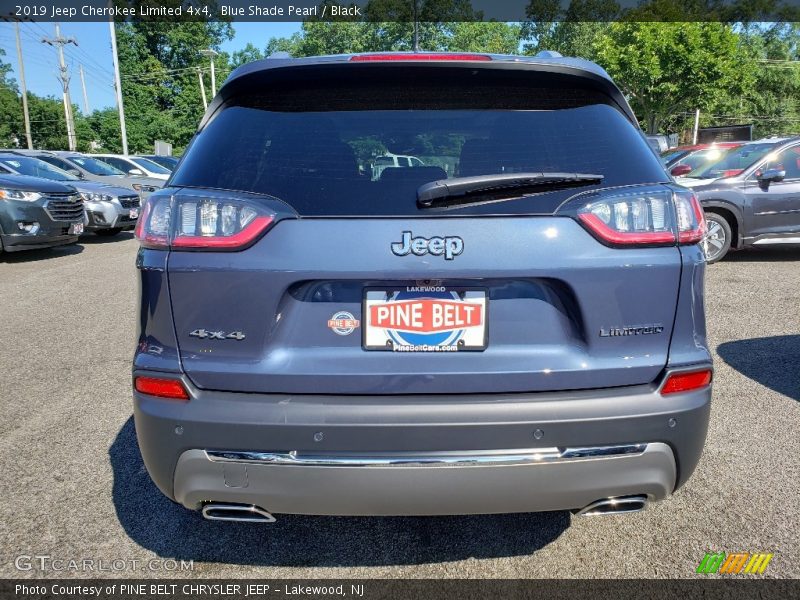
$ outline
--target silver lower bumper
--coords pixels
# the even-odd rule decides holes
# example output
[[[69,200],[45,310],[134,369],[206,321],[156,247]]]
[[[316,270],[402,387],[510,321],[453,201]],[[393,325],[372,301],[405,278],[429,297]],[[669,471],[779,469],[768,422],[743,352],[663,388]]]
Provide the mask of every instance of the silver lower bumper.
[[[261,452],[187,450],[180,455],[174,477],[175,499],[188,508],[197,509],[205,502],[223,502],[256,505],[272,513],[331,515],[442,515],[548,511],[581,508],[601,498],[642,494],[650,500],[661,500],[671,493],[676,483],[676,466],[672,450],[664,442],[560,449],[556,448],[468,453],[447,452],[422,455],[405,453],[366,456],[344,454],[324,456]]]

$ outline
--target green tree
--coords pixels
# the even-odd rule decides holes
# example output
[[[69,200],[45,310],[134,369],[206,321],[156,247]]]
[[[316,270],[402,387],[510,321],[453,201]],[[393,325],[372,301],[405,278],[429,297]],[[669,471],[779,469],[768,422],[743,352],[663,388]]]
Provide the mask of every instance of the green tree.
[[[713,110],[720,105],[722,99],[746,96],[754,89],[754,65],[750,54],[745,50],[732,26],[720,23],[691,23],[617,22],[611,24],[594,42],[595,57],[624,91],[635,112],[649,133],[657,133],[663,124],[675,114],[684,115],[699,107],[702,111]]]
[[[220,44],[234,35],[231,25],[226,22],[192,22],[188,21],[170,22],[143,21],[116,23],[122,85],[122,93],[125,106],[129,151],[134,152],[152,152],[155,139],[168,141],[178,148],[185,146],[192,137],[203,114],[198,69],[202,69],[207,97],[211,96],[210,79],[208,73],[209,61],[199,51],[210,48],[219,51]],[[105,120],[95,120],[98,133],[102,134],[101,143],[107,147],[116,147],[116,137],[108,138],[111,128],[97,126]],[[228,56],[222,53],[215,62],[222,67],[216,80],[220,86],[228,67]],[[178,0],[170,0],[166,3],[179,3]]]

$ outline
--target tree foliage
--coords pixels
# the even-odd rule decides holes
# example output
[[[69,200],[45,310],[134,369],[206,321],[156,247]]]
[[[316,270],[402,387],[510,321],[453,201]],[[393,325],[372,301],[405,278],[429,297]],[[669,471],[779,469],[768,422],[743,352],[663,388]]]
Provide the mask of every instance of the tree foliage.
[[[719,105],[721,94],[731,97],[741,97],[751,92],[755,82],[752,58],[744,49],[732,27],[721,23],[691,23],[615,22],[596,38],[592,48],[597,60],[625,92],[635,112],[644,123],[649,133],[658,133],[663,123],[673,115],[690,112],[698,107],[703,111],[712,110]]]
[[[468,0],[418,0],[418,41],[421,50],[533,54],[544,48],[595,61],[605,68],[625,93],[645,129],[651,132],[690,131],[694,109],[701,109],[701,125],[755,123],[757,135],[800,132],[800,23],[750,23],[752,9],[746,3],[734,6],[743,22],[675,22],[676,1],[653,0],[625,10],[617,0],[575,0],[565,5],[559,0],[530,0],[525,23],[484,22]],[[171,142],[178,153],[190,141],[203,114],[198,68],[210,100],[209,60],[200,50],[216,49],[217,85],[237,66],[280,52],[296,57],[342,53],[412,50],[413,46],[412,4],[406,0],[369,0],[364,7],[369,20],[305,21],[299,32],[289,37],[265,39],[228,54],[220,51],[221,43],[234,37],[231,23],[131,21],[116,26],[130,152],[151,152],[156,139]],[[67,144],[62,99],[28,94],[34,145],[43,148],[65,148]],[[19,90],[0,48],[0,146],[24,145],[25,138]],[[116,107],[97,110],[87,118],[74,107],[78,145],[84,151],[94,144],[107,151],[122,151]],[[688,16],[716,6],[714,0],[682,0],[681,10]],[[759,0],[770,11],[777,0]],[[365,153],[373,151],[365,140]],[[673,22],[658,22],[658,16]]]

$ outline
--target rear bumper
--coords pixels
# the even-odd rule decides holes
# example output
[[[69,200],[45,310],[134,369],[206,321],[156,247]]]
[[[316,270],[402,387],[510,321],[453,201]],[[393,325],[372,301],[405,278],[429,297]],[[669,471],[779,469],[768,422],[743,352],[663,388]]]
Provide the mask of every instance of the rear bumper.
[[[254,504],[274,513],[348,515],[422,515],[521,512],[580,508],[600,498],[641,494],[660,501],[686,481],[699,461],[708,425],[711,389],[661,397],[655,385],[575,392],[444,396],[326,396],[223,393],[197,390],[185,381],[193,399],[179,403],[134,393],[137,436],[146,467],[157,486],[171,498],[194,510],[207,501]],[[623,452],[587,453],[588,448],[627,447]]]

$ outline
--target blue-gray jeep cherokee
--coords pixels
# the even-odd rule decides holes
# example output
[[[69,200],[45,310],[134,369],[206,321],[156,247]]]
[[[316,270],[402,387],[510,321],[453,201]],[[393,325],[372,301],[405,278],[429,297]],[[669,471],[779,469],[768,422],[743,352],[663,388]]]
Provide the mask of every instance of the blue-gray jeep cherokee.
[[[262,60],[234,71],[208,109],[197,135],[165,188],[148,198],[137,228],[141,300],[133,377],[136,431],[145,465],[162,493],[211,519],[273,521],[273,513],[344,515],[427,515],[572,510],[588,515],[635,511],[670,494],[689,478],[701,455],[708,425],[712,367],[706,340],[703,300],[702,212],[693,193],[675,185],[648,146],[624,97],[602,69],[589,62],[570,58],[408,53]]]

